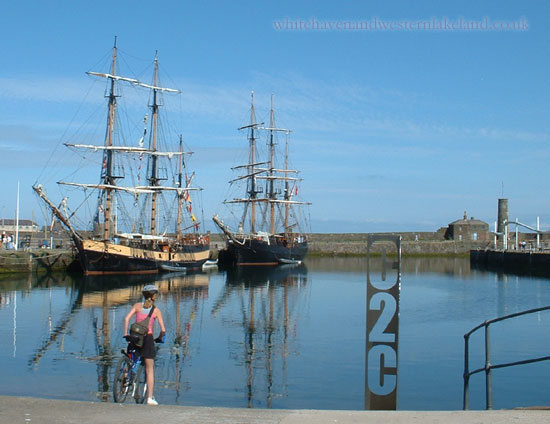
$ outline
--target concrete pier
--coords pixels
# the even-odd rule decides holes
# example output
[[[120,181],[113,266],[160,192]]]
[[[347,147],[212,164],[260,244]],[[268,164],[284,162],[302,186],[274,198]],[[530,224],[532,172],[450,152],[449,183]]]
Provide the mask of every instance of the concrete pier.
[[[548,422],[548,411],[540,410],[455,411],[345,411],[323,410],[285,410],[195,407],[164,405],[155,406],[59,400],[0,396],[0,424],[30,423],[43,424],[79,424],[83,423],[98,424],[130,424],[149,422],[163,424],[197,423],[206,424],[222,423],[257,424],[322,424],[327,423],[351,424],[366,423],[407,424],[415,422],[424,424],[441,423],[447,424],[476,423],[480,424],[489,423],[541,424]]]
[[[520,275],[527,275],[550,276],[550,252],[531,251],[487,250],[472,250],[470,253],[470,262],[473,267],[490,271],[499,272],[503,272]]]

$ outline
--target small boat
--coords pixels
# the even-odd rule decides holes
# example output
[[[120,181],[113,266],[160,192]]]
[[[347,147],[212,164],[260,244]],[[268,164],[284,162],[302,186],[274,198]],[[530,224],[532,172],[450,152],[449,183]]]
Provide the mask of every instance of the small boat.
[[[218,266],[218,259],[214,260],[208,260],[202,265],[202,269],[214,268]]]
[[[187,267],[179,265],[166,263],[161,263],[159,264],[160,270],[167,272],[187,272]]]
[[[302,261],[301,260],[291,259],[280,258],[278,259],[281,265],[282,264],[297,265],[301,265],[302,263]]]

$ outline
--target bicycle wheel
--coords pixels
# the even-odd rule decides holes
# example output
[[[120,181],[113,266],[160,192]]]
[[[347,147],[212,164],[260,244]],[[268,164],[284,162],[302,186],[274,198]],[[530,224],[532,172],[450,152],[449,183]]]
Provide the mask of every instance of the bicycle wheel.
[[[134,385],[134,396],[135,402],[139,404],[143,404],[147,397],[147,391],[146,374],[145,367],[143,363],[141,363],[138,369],[135,380]]]
[[[127,356],[123,356],[119,361],[115,369],[114,379],[113,384],[113,393],[114,401],[121,403],[125,401],[128,393],[132,386],[133,381],[131,373],[132,366],[132,362]]]

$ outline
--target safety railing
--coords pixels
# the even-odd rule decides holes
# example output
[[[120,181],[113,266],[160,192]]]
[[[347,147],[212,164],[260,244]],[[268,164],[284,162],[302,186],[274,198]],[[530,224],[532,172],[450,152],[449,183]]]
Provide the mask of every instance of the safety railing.
[[[465,341],[464,372],[463,376],[464,380],[463,409],[468,411],[469,407],[469,380],[472,375],[485,371],[485,383],[486,405],[487,410],[493,409],[492,392],[492,370],[496,369],[550,360],[550,356],[547,356],[499,364],[491,364],[490,345],[490,330],[489,326],[494,323],[524,315],[550,310],[549,306],[528,310],[488,320],[477,326],[464,335]],[[469,370],[469,341],[472,334],[481,328],[485,328],[485,366],[472,371]]]

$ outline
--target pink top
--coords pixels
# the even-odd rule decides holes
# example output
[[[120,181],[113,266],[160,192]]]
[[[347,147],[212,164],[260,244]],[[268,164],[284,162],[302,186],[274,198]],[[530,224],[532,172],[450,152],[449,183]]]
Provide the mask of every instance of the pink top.
[[[151,308],[147,308],[147,309],[142,307],[141,311],[136,313],[136,322],[140,322],[146,319],[149,313]],[[153,313],[149,321],[148,332],[148,334],[153,334],[153,332],[154,322],[156,318]]]

